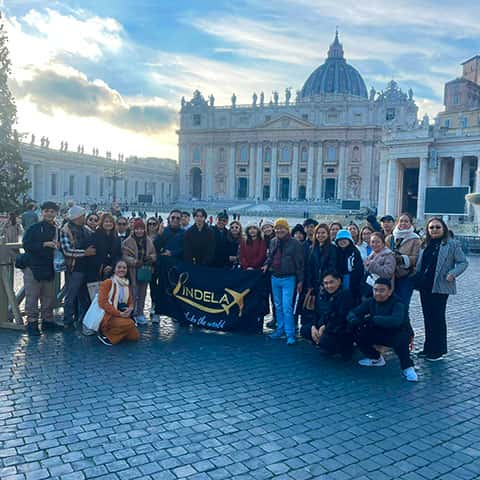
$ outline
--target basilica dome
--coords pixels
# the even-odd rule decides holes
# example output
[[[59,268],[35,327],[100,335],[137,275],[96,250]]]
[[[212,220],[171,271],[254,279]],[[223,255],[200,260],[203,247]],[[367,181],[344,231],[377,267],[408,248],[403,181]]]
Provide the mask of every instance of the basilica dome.
[[[336,32],[335,38],[329,49],[327,60],[311,74],[305,83],[300,93],[301,98],[306,98],[321,94],[347,94],[364,98],[368,98],[367,90],[363,78],[357,70],[345,61],[343,48],[338,37],[338,32]]]

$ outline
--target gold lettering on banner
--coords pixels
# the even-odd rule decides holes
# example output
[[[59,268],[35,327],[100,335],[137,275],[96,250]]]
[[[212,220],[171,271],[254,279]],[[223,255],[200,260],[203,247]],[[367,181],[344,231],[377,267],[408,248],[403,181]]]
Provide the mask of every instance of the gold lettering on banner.
[[[224,313],[229,314],[231,309],[236,305],[239,307],[239,317],[243,316],[244,300],[250,289],[246,289],[240,292],[225,287],[223,296],[217,297],[215,293],[216,292],[192,288],[185,285],[188,282],[189,276],[187,272],[180,273],[180,275],[176,285],[172,292],[173,296],[179,300],[204,312],[215,314]]]

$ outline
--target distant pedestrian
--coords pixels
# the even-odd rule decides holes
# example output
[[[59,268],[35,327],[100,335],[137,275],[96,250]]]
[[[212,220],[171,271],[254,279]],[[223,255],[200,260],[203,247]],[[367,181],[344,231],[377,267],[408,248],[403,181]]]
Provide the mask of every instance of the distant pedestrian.
[[[27,231],[30,226],[38,222],[39,220],[37,213],[35,211],[35,207],[36,209],[35,203],[32,202],[27,205],[27,210],[22,214],[21,221],[24,231]]]
[[[16,212],[10,212],[7,221],[3,226],[3,230],[1,235],[5,243],[16,243],[18,242],[23,230],[21,224],[18,222]]]

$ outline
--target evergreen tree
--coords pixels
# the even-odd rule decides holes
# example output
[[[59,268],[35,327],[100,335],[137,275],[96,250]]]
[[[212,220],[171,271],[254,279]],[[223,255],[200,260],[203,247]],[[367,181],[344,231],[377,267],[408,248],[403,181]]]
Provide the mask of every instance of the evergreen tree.
[[[22,204],[26,193],[30,187],[30,183],[27,178],[27,168],[21,157],[18,136],[14,128],[17,118],[16,105],[9,89],[7,81],[8,77],[11,72],[11,64],[7,44],[8,39],[0,13],[0,212],[8,212],[18,210]]]

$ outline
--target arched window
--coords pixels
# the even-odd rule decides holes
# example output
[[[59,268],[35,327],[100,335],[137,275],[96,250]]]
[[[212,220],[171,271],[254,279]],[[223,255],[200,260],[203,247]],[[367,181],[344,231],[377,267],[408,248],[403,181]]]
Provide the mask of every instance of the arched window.
[[[272,152],[270,148],[268,146],[265,150],[265,154],[264,159],[266,163],[271,163],[272,157]]]
[[[284,146],[282,149],[282,161],[285,162],[290,162],[290,149],[288,146]]]
[[[247,145],[246,147],[245,145],[241,147],[240,152],[240,161],[243,162],[247,162],[248,158],[248,152]]]
[[[308,152],[306,147],[303,147],[301,151],[301,162],[307,162],[308,160]]]
[[[200,146],[199,148],[198,146],[194,148],[193,153],[193,161],[196,162],[200,162],[201,160],[201,153]]]

